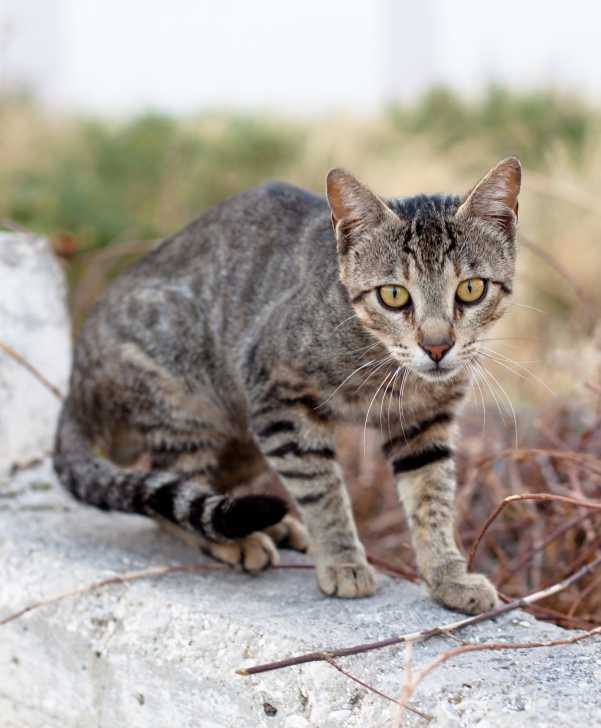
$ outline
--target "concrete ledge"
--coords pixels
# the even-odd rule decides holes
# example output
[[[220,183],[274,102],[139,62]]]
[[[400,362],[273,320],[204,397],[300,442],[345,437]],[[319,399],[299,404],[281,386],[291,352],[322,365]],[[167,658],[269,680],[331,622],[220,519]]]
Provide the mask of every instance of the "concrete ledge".
[[[52,254],[49,242],[43,237],[26,234],[0,232],[0,339],[41,372],[58,389],[65,391],[70,369],[70,323],[66,306],[66,290],[63,272],[59,263]],[[0,474],[6,472],[14,462],[20,462],[37,457],[51,448],[54,428],[60,405],[59,400],[26,369],[0,349]]]
[[[231,572],[200,575],[177,575],[108,588],[43,608],[0,628],[0,712],[2,728],[97,728],[170,726],[204,728],[380,728],[393,725],[394,706],[366,692],[325,664],[310,664],[250,678],[236,676],[236,668],[317,648],[351,645],[450,621],[455,615],[433,604],[417,586],[382,578],[377,596],[359,601],[331,600],[318,594],[312,571],[274,571],[255,578]],[[159,532],[154,524],[141,518],[99,513],[76,505],[59,491],[48,464],[0,483],[0,617],[38,599],[118,573],[166,563],[191,563],[202,558]],[[570,647],[501,653],[479,653],[463,656],[434,672],[417,692],[413,704],[435,716],[435,726],[601,726],[601,643],[590,640]],[[394,648],[342,660],[347,668],[391,695],[401,694],[405,650]],[[470,641],[552,639],[566,632],[516,612],[498,621],[467,629],[461,636]],[[442,637],[414,647],[415,669],[454,643]],[[409,715],[404,725],[427,725],[422,719]],[[296,560],[285,552],[283,562]]]

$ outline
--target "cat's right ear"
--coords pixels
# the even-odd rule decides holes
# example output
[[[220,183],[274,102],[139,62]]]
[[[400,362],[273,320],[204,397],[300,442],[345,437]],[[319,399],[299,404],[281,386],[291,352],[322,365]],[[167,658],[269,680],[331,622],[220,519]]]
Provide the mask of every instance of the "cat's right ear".
[[[362,232],[379,225],[388,217],[393,218],[394,214],[377,195],[372,192],[348,172],[339,168],[331,170],[327,175],[326,186],[327,198],[330,206],[332,223],[336,237],[338,250],[342,254],[346,253],[355,238]]]
[[[521,185],[521,163],[516,157],[509,157],[499,163],[483,177],[468,194],[456,213],[457,219],[475,217],[484,221],[499,231],[507,238],[511,240],[515,238],[518,209],[518,197]]]

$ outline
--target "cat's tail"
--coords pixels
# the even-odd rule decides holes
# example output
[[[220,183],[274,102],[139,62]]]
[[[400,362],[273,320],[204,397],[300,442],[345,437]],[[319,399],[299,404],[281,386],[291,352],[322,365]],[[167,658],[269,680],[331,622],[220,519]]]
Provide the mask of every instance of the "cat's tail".
[[[62,484],[77,500],[104,510],[111,510],[164,518],[184,528],[198,532],[210,541],[219,542],[240,538],[278,523],[288,511],[285,501],[277,496],[263,495],[249,495],[231,498],[216,493],[208,483],[198,481],[194,474],[160,471],[147,472],[124,469],[96,453],[81,427],[67,400],[60,415],[55,442],[54,468]]]

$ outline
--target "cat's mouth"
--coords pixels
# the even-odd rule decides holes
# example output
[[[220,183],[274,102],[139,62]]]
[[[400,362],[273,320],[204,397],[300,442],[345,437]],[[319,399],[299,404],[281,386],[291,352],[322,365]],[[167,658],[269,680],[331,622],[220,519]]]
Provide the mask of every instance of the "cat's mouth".
[[[428,381],[434,381],[439,382],[452,379],[459,371],[461,367],[453,366],[442,366],[438,364],[434,364],[427,369],[421,368],[415,370],[422,378]]]

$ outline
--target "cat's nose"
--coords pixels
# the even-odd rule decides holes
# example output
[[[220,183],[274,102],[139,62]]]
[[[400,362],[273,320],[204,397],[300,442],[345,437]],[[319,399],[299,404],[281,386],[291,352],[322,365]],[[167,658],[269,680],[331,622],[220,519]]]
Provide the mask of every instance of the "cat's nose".
[[[441,361],[446,354],[454,345],[454,339],[447,335],[440,338],[431,338],[426,336],[419,343],[420,346],[433,361],[437,363]]]

